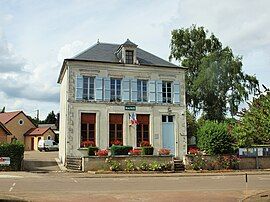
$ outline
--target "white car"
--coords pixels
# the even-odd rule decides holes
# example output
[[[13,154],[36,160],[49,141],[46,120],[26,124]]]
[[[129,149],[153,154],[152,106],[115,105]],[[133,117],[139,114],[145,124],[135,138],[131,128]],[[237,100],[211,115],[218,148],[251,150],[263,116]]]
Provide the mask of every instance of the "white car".
[[[39,140],[38,145],[38,150],[41,151],[57,151],[59,150],[59,146],[58,143],[57,143],[53,140]]]

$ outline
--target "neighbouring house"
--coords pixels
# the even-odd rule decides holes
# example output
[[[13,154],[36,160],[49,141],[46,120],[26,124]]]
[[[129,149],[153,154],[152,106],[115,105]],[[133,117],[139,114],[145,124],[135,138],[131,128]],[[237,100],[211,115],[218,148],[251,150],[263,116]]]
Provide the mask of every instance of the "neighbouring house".
[[[12,135],[4,125],[0,122],[0,143],[3,142],[7,142],[7,136]]]
[[[27,150],[38,150],[38,144],[39,140],[43,139],[48,140],[54,140],[55,138],[55,134],[53,130],[49,127],[44,127],[42,128],[33,128],[26,132],[25,135],[25,144],[27,148]]]
[[[55,138],[54,139],[58,144],[59,140],[59,129],[56,124],[38,124],[38,127],[41,128],[46,128],[50,127],[53,131],[55,134]]]
[[[173,64],[139,48],[138,46],[129,40],[122,44],[98,43],[74,57],[69,59],[65,59],[62,66],[59,77],[58,82],[61,86],[60,95],[60,119],[59,158],[63,164],[68,157],[82,157],[86,154],[83,142],[88,141],[92,141],[101,149],[109,148],[115,141],[135,147],[139,147],[142,141],[148,141],[153,147],[156,155],[159,148],[166,148],[170,149],[172,154],[182,159],[187,151],[185,91],[185,68]]]
[[[25,150],[37,150],[37,144],[39,139],[46,139],[49,137],[54,140],[55,135],[53,131],[49,128],[42,129],[37,127],[28,117],[23,111],[16,111],[12,112],[8,112],[0,113],[0,142],[12,142],[13,140],[17,140],[25,144]]]

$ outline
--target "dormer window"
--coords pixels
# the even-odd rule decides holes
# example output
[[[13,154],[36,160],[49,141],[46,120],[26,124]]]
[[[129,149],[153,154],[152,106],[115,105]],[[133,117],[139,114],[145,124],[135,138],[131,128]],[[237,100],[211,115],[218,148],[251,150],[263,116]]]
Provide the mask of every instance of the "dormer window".
[[[126,50],[126,56],[125,54],[126,64],[133,64],[134,62],[133,61],[134,55],[134,51],[132,50]]]

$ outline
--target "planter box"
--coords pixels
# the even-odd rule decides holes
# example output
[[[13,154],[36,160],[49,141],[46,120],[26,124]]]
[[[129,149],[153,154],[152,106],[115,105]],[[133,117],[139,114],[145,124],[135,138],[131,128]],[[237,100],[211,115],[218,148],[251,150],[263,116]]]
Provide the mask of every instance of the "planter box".
[[[98,157],[94,156],[84,157],[82,159],[82,171],[86,171],[84,172],[91,171],[98,171],[100,170],[109,171],[109,165],[106,161],[107,158],[110,158],[110,160],[117,161],[122,165],[126,165],[125,164],[127,160],[131,160],[134,164],[135,166],[139,166],[142,162],[151,163],[152,163],[155,161],[158,163],[165,163],[165,164],[169,163],[173,161],[173,157],[171,156],[143,156],[139,155],[141,156],[123,156],[103,157]]]

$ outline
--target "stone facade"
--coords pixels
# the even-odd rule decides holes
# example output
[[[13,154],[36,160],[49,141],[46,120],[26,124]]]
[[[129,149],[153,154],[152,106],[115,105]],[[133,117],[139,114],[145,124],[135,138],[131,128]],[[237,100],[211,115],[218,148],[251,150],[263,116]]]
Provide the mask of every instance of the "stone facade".
[[[80,149],[81,127],[81,113],[92,113],[96,114],[95,138],[97,146],[102,149],[109,148],[109,114],[123,114],[123,145],[128,145],[136,147],[136,126],[130,125],[129,114],[133,112],[137,114],[145,114],[149,115],[149,141],[154,148],[156,154],[159,148],[163,148],[162,135],[162,115],[169,115],[174,117],[175,153],[172,154],[181,158],[186,154],[187,147],[186,120],[185,116],[186,112],[185,99],[185,78],[184,69],[180,68],[175,68],[138,65],[136,64],[119,64],[83,61],[68,61],[63,64],[64,70],[60,76],[61,91],[60,94],[60,124],[59,147],[59,154],[60,160],[64,163],[67,156],[76,157],[80,157],[84,156],[84,152]],[[125,78],[149,80],[176,81],[180,83],[180,96],[179,94],[180,103],[175,104],[142,102],[123,101],[119,102],[101,101],[76,100],[76,76],[84,76],[110,78]],[[125,110],[125,106],[133,105],[137,109],[134,111]]]

